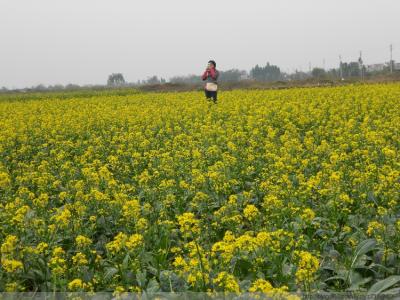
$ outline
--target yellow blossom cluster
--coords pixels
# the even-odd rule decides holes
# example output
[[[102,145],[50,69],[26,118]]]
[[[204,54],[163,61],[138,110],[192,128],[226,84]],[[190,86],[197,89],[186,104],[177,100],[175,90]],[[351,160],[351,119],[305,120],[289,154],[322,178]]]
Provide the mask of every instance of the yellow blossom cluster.
[[[133,234],[129,236],[124,233],[120,232],[114,237],[114,240],[106,244],[106,247],[109,252],[113,255],[117,254],[125,249],[125,250],[132,251],[130,250],[135,250],[143,246],[144,241],[143,240],[143,236],[139,234]]]
[[[297,282],[302,283],[309,284],[314,281],[314,277],[319,268],[319,262],[318,258],[313,255],[309,252],[305,251],[301,251],[299,252],[295,252],[295,255],[298,256],[298,262],[296,274],[296,278]]]

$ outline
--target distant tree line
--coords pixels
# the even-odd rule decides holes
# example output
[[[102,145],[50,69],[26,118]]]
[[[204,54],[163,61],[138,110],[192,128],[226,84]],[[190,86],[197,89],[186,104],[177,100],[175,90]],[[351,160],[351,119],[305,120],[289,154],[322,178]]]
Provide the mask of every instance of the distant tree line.
[[[346,63],[346,62],[340,64],[339,68],[326,70],[322,68],[314,68],[311,72],[311,77],[318,79],[342,79],[359,77],[363,74],[367,75],[366,67],[358,62],[354,62]]]
[[[234,69],[230,69],[225,71],[219,70],[219,76],[218,81],[221,82],[237,82],[239,81],[247,78],[247,72],[243,70]],[[169,82],[174,83],[196,84],[198,84],[202,82],[201,76],[199,75],[189,74],[191,75],[183,76],[175,76],[170,78]]]
[[[267,81],[267,82],[283,80],[284,79],[284,75],[281,71],[279,67],[275,65],[272,65],[268,62],[265,66],[261,67],[257,64],[255,67],[250,70],[250,77],[255,80],[260,81]]]
[[[388,75],[390,72],[390,66],[388,65],[378,71],[368,71],[361,61],[355,61],[351,62],[341,62],[338,68],[334,68],[327,70],[323,68],[316,67],[308,72],[296,70],[292,73],[288,73],[282,72],[279,66],[271,64],[268,61],[264,66],[256,65],[248,71],[236,69],[220,70],[219,82],[238,82],[244,80],[249,80],[263,82],[290,81],[294,81],[310,79],[323,80],[338,80],[365,77],[370,78],[380,75]],[[18,91],[38,91],[36,92],[88,89],[115,88],[126,87],[136,87],[144,85],[153,85],[169,83],[182,84],[189,84],[198,85],[202,83],[200,74],[192,74],[188,75],[171,77],[168,81],[164,78],[160,78],[156,75],[151,76],[146,79],[135,82],[127,82],[122,73],[111,73],[108,77],[106,85],[86,85],[82,86],[75,84],[60,85],[60,84],[46,86],[42,84],[28,88],[20,89]],[[12,91],[2,86],[0,93]],[[400,70],[395,70],[399,75]],[[394,61],[391,61],[392,65],[394,65]]]
[[[159,84],[163,84],[167,82],[166,79],[162,78],[158,78],[158,76],[154,75],[150,77],[149,77],[145,80],[138,80],[136,84],[140,86],[141,85],[150,85]]]

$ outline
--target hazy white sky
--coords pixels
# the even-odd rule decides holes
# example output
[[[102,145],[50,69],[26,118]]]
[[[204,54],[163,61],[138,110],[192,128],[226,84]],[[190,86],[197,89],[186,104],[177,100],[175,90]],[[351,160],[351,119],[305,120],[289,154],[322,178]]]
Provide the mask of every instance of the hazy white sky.
[[[340,53],[345,61],[356,60],[361,49],[366,64],[389,61],[389,44],[393,43],[395,60],[400,60],[400,0],[258,0],[239,1],[233,0],[148,0],[144,1],[120,0],[0,0],[0,85],[11,88],[45,84],[69,83],[88,84],[105,83],[109,74],[115,72],[122,72],[126,80],[132,82],[155,75],[167,78],[174,75],[201,74],[209,58],[216,60],[218,69],[238,68],[248,70],[256,64],[264,64],[268,61],[281,67],[284,72],[296,69],[308,70],[308,64],[322,67],[325,58],[327,68],[338,65],[338,57]]]

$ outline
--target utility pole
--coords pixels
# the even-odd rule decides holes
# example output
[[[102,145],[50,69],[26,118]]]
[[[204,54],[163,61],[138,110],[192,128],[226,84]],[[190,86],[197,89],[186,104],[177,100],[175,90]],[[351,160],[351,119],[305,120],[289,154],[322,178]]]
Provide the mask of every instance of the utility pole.
[[[393,73],[393,59],[392,54],[393,50],[393,46],[391,43],[390,48],[390,72]]]
[[[360,51],[359,64],[361,73],[360,76],[361,74],[361,78],[362,80],[364,76],[363,71],[363,64],[362,55],[362,51]]]
[[[343,56],[339,55],[340,69],[340,79],[343,80],[343,76],[342,61],[342,57]]]
[[[311,67],[311,62],[309,62],[309,71],[311,75],[311,70],[312,72]]]

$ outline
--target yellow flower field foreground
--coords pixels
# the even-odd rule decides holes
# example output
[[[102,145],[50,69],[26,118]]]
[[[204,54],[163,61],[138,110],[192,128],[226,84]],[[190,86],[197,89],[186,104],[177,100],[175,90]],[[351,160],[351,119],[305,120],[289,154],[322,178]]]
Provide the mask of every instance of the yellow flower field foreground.
[[[275,91],[222,91],[218,105],[208,104],[201,92],[165,93],[136,93],[120,96],[109,93],[92,97],[27,99],[8,101],[4,96],[0,102],[0,242],[1,246],[0,291],[173,291],[260,292],[286,297],[290,291],[355,291],[383,293],[398,286],[400,270],[400,195],[400,129],[400,84],[364,85],[329,88],[304,88]]]

